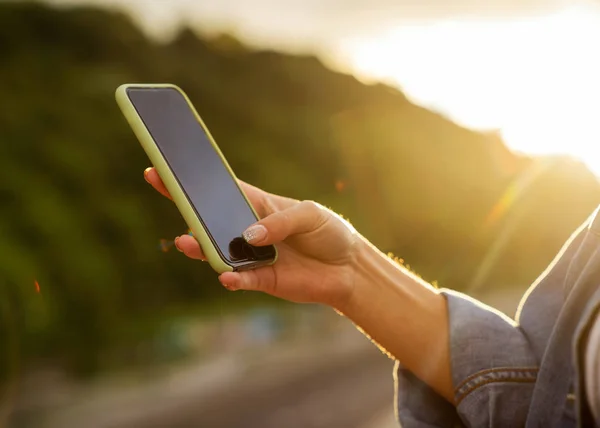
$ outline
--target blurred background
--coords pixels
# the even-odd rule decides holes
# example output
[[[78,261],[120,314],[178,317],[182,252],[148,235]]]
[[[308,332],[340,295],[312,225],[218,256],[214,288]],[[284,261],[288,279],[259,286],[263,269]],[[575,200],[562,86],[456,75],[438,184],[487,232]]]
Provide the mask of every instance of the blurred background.
[[[436,0],[217,0],[56,0],[44,2],[0,2],[0,426],[13,428],[270,427],[390,428],[394,425],[392,363],[345,319],[326,308],[312,305],[293,305],[250,293],[226,293],[207,265],[188,260],[172,248],[172,238],[188,230],[173,205],[153,192],[141,177],[149,163],[114,102],[115,87],[126,82],[171,82],[189,94],[238,176],[269,191],[323,203],[350,219],[359,231],[382,250],[401,258],[427,280],[474,295],[513,316],[520,295],[548,264],[568,236],[600,202],[600,126],[600,62],[595,54],[600,36],[600,3],[591,1],[489,0],[485,2]]]

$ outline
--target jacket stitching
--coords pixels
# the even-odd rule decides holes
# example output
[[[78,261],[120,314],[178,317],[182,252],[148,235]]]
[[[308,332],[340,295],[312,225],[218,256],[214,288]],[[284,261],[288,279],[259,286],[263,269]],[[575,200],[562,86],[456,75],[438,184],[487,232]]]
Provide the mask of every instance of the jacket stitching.
[[[474,385],[468,389],[463,393],[457,397],[455,406],[458,406],[469,394],[473,392],[479,388],[489,384],[496,383],[504,383],[508,382],[515,383],[535,383],[537,379],[533,378],[508,378],[504,379],[489,379],[481,382]]]
[[[505,372],[530,373],[534,372],[536,373],[540,370],[536,367],[522,368],[510,368],[505,367],[501,368],[495,368],[483,370],[469,376],[458,385],[455,389],[455,393],[458,393],[466,384],[475,379],[484,375],[492,373]]]

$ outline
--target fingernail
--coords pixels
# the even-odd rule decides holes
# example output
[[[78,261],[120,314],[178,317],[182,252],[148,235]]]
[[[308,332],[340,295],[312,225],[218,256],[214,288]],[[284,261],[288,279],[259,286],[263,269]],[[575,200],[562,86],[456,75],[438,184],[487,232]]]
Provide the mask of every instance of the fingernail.
[[[254,225],[248,228],[247,230],[243,232],[242,236],[246,242],[251,244],[254,243],[259,242],[265,239],[267,235],[267,229],[263,225],[257,224],[259,225]]]
[[[149,184],[148,175],[149,171],[153,168],[149,167],[144,170],[144,176],[145,182],[146,180]]]
[[[180,247],[179,248],[178,242],[180,238],[181,237],[176,237],[174,241],[174,244],[177,249],[179,252],[183,252]]]
[[[228,284],[224,282],[221,281],[221,283],[224,287],[225,288],[229,291],[236,291],[239,289],[233,284]]]

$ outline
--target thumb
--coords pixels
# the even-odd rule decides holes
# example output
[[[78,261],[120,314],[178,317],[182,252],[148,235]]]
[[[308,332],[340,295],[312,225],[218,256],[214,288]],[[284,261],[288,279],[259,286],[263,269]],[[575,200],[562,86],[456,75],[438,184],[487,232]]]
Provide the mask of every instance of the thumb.
[[[326,209],[321,205],[311,201],[303,201],[289,208],[274,213],[264,218],[244,231],[242,235],[246,242],[252,245],[259,246],[271,245],[282,241],[292,235],[310,232],[317,229],[327,221]]]
[[[220,275],[219,280],[224,287],[230,291],[244,290],[249,291],[258,291],[273,295],[276,295],[277,283],[277,279],[272,268],[267,267],[254,270],[239,272],[227,272]]]

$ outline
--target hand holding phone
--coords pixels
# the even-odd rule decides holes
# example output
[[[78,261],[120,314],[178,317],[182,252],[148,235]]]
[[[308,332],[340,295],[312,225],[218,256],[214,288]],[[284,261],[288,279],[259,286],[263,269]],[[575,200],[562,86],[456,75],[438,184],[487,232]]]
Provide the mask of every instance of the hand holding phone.
[[[198,240],[211,267],[219,273],[252,269],[274,263],[278,254],[274,246],[256,247],[249,244],[242,238],[242,232],[259,219],[239,186],[235,175],[186,95],[175,85],[152,85],[130,84],[118,88],[116,94],[117,102],[148,156],[160,175],[165,186],[194,236]]]
[[[259,226],[264,228],[267,234],[250,242],[257,247],[278,244],[278,260],[275,264],[250,271],[238,272],[225,272],[219,276],[220,282],[230,291],[243,290],[264,292],[280,298],[296,302],[323,303],[341,310],[340,302],[347,302],[359,275],[358,271],[364,271],[364,267],[357,267],[357,263],[361,263],[363,250],[369,247],[349,224],[331,211],[313,202],[297,200],[268,193],[244,182],[240,182],[242,188],[261,219],[254,227]],[[202,248],[190,235],[183,235],[178,238],[177,246],[185,255],[193,259],[207,260]],[[172,198],[155,168],[149,168],[145,173],[146,179],[161,195]]]
[[[352,227],[338,215],[311,201],[301,201],[272,194],[237,180],[197,114],[182,91],[172,85],[122,85],[117,92],[117,101],[154,166],[145,172],[146,180],[157,190],[174,201],[195,236],[183,235],[178,240],[178,246],[188,257],[207,260],[219,276],[220,282],[229,290],[248,290],[261,291],[290,301],[323,303],[339,308],[340,302],[347,302],[356,280],[361,251],[368,247]],[[250,227],[262,227],[263,234],[246,234],[248,241],[240,242],[241,236]],[[249,244],[250,252],[239,252],[234,243]]]

